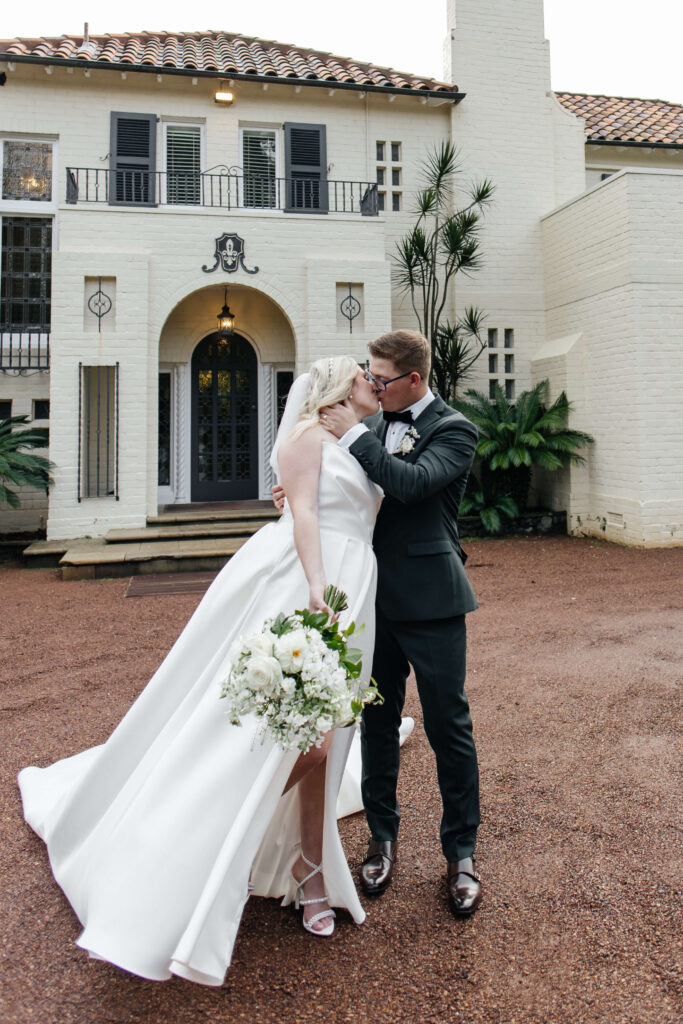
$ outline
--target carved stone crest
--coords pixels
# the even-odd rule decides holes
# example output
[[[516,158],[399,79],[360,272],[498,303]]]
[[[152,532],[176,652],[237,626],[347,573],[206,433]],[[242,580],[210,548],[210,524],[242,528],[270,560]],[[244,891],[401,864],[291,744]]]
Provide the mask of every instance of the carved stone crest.
[[[235,273],[239,267],[249,274],[256,274],[259,270],[258,266],[251,269],[245,266],[245,244],[243,239],[235,233],[225,233],[215,239],[215,262],[212,267],[202,266],[202,270],[207,273],[214,272],[220,265],[222,270],[228,273]]]

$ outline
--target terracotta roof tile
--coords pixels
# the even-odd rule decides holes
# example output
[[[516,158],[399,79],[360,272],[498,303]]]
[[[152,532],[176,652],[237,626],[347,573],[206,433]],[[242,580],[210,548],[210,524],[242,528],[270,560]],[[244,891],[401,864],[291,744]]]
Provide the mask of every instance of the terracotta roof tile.
[[[559,102],[570,111],[585,120],[587,141],[595,143],[604,142],[647,145],[651,144],[683,146],[683,106],[660,100],[651,100],[571,93],[555,93]]]
[[[60,60],[94,62],[101,66],[111,64],[191,71],[196,70],[228,76],[251,75],[345,84],[358,87],[375,86],[456,95],[458,86],[432,79],[358,62],[348,58],[271,41],[212,31],[197,33],[146,33],[91,36],[87,45],[82,38],[69,36],[28,39],[0,40],[0,56],[37,57],[58,64]]]

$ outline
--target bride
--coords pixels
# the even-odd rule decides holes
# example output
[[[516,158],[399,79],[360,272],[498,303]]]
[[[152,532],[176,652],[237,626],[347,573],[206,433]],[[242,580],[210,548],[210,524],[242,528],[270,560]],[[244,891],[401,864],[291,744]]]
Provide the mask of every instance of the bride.
[[[364,681],[369,677],[374,636],[375,563],[370,541],[382,493],[319,423],[319,409],[348,399],[360,418],[378,411],[373,386],[353,359],[345,356],[317,361],[292,387],[271,462],[289,497],[283,516],[250,539],[220,572],[156,674],[106,742],[45,768],[28,767],[18,775],[26,821],[46,842],[52,870],[84,928],[76,943],[92,956],[154,981],[175,975],[207,985],[221,985],[231,957],[243,909],[249,893],[303,905],[303,926],[319,937],[333,933],[335,907],[346,908],[358,925],[365,919],[337,832],[336,801],[354,729],[337,729],[327,735],[321,747],[303,755],[262,739],[256,718],[246,718],[240,728],[230,725],[219,696],[233,640],[260,627],[266,618],[305,606],[327,610],[322,593],[329,582],[348,593],[347,618],[367,627],[357,643],[363,649]]]

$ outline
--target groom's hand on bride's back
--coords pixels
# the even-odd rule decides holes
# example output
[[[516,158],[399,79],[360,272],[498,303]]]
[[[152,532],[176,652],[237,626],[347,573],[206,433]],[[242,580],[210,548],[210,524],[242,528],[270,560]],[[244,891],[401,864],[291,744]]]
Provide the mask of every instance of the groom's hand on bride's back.
[[[277,484],[271,488],[273,502],[275,507],[280,514],[283,512],[284,504],[286,495],[284,489],[281,485]]]

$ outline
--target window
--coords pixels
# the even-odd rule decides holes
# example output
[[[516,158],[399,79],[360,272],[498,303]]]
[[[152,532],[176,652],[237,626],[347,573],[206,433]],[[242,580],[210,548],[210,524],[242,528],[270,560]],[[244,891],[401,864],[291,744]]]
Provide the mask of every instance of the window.
[[[274,130],[249,129],[242,130],[242,161],[244,180],[244,207],[267,208],[277,207],[277,149],[278,133]]]
[[[0,400],[0,420],[4,420],[10,418],[12,414],[12,400]]]
[[[498,333],[496,328],[489,328],[487,333],[488,343],[488,348],[497,348],[497,337]]]
[[[294,373],[290,370],[276,372],[276,405],[277,425],[279,426],[283,415],[288,395],[293,382]]]
[[[5,216],[2,220],[2,253],[0,295],[0,329],[6,331],[49,331],[51,310],[51,271],[52,219],[48,218]]]
[[[287,199],[285,209],[289,212],[310,212],[327,213],[328,207],[327,184],[326,125],[285,123],[285,170]]]
[[[510,354],[505,354],[505,374],[514,374],[514,355]]]
[[[402,187],[402,167],[392,165],[401,160],[401,142],[391,142],[390,146],[391,168],[383,166],[376,169],[378,185],[382,186],[390,181],[392,187],[390,208],[392,212],[400,212],[402,208],[402,191],[396,191]],[[378,198],[378,210],[384,212],[387,208],[387,193],[380,192]],[[377,160],[385,161],[385,142],[377,142]]]
[[[506,399],[512,401],[515,397],[515,384],[514,380],[510,379],[505,379],[505,393]]]
[[[381,191],[378,194],[378,212],[385,212],[385,203],[386,193]]]
[[[3,142],[2,167],[2,199],[38,202],[52,201],[52,143],[47,143],[32,141],[6,140]]]
[[[514,346],[514,330],[509,328],[504,330],[504,346],[507,350]]]
[[[498,356],[495,354],[490,354],[488,358],[489,366],[488,374],[497,374],[497,364]]]
[[[81,375],[80,388],[79,417],[80,421],[79,472],[80,487],[79,498],[112,497],[118,498],[118,365],[96,366],[79,365]]]
[[[156,193],[155,185],[156,157],[156,115],[131,113],[111,112],[110,141],[111,178],[109,190],[109,204],[114,205],[154,205]]]
[[[33,420],[49,420],[50,416],[50,403],[48,399],[33,399]]]
[[[489,379],[489,399],[494,400],[496,396],[496,388],[498,385],[498,379]]]
[[[171,384],[172,376],[170,372],[160,372],[158,376],[158,486],[171,486]]]
[[[201,127],[197,125],[167,123],[164,127],[165,131],[166,182],[166,203],[171,204],[194,205],[201,203]]]

